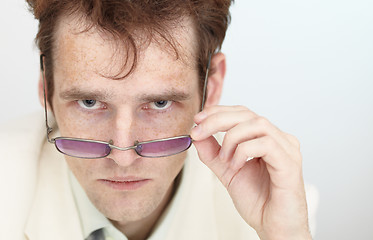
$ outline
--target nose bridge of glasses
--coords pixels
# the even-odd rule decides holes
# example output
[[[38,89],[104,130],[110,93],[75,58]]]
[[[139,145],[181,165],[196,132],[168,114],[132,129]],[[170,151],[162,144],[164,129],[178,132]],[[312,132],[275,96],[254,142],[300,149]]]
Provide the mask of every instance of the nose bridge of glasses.
[[[113,145],[113,141],[111,139],[109,143],[110,148],[122,151],[126,151],[129,150],[134,149],[138,146],[136,144],[132,146],[126,147],[120,147]]]
[[[111,141],[109,142],[109,146],[112,150],[109,157],[110,158],[115,162],[118,166],[125,167],[129,166],[135,163],[140,156],[138,155],[136,151],[128,151],[126,150],[131,150],[136,148],[136,145],[131,146],[127,147],[120,147],[113,145],[114,143],[115,142]],[[119,150],[120,151],[115,151],[115,150]]]

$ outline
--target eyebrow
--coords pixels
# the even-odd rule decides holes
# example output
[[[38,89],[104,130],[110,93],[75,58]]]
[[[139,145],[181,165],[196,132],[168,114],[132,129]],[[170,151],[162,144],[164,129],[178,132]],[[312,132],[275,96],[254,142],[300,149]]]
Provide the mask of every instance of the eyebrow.
[[[105,101],[111,98],[114,95],[106,91],[100,90],[96,90],[92,91],[88,90],[83,90],[75,88],[72,88],[67,90],[60,93],[59,95],[62,99],[69,100],[90,100],[92,99],[101,101]]]
[[[172,89],[159,93],[156,94],[152,93],[148,93],[142,94],[135,98],[139,101],[149,102],[153,102],[163,100],[182,101],[187,100],[191,98],[191,94],[187,93],[183,91]]]
[[[59,95],[62,99],[67,100],[84,100],[84,99],[88,100],[92,99],[100,101],[106,101],[113,98],[113,94],[107,91],[103,90],[95,90],[93,91],[77,89],[78,88],[74,88],[61,92]],[[191,94],[183,91],[172,89],[168,89],[160,93],[145,93],[135,97],[137,101],[149,102],[153,102],[162,100],[183,101],[191,99]]]

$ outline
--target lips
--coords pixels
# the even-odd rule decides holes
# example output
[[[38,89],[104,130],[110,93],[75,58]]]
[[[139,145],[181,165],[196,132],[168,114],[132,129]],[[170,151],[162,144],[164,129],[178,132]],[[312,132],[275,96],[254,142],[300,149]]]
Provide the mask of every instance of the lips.
[[[146,179],[137,177],[112,177],[114,178],[99,179],[101,180],[98,180],[107,186],[116,190],[125,191],[132,191],[140,188],[150,182],[150,179]]]

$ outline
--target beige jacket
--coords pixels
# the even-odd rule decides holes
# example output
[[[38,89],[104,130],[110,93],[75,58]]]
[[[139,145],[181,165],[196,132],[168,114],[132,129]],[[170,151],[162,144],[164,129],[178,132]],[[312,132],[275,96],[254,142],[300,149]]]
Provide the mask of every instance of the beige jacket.
[[[72,195],[68,178],[68,169],[62,154],[58,153],[52,144],[46,142],[46,133],[43,113],[39,112],[22,119],[0,127],[0,142],[1,160],[0,175],[1,179],[0,186],[2,190],[0,204],[0,239],[60,240],[83,240],[83,235],[79,215]],[[243,221],[235,209],[226,191],[210,170],[199,161],[194,148],[191,148],[184,170],[185,176],[181,182],[178,196],[178,208],[168,217],[168,221],[162,221],[162,226],[158,226],[165,232],[166,240],[185,239],[245,239],[254,240],[258,239],[256,232]]]

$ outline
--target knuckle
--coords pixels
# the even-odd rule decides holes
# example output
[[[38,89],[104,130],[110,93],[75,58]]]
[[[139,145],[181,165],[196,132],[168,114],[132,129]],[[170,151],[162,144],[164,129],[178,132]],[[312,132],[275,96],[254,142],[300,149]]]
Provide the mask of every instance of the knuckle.
[[[299,140],[298,139],[298,138],[293,135],[289,134],[287,134],[287,136],[289,140],[296,148],[296,149],[300,149],[300,145],[301,145]]]
[[[302,154],[299,152],[297,152],[296,157],[297,158],[299,163],[302,165],[303,159]]]
[[[270,124],[269,120],[264,117],[260,116],[259,116],[254,120],[256,121],[258,125],[263,126],[268,126]]]
[[[269,149],[274,149],[276,146],[277,145],[274,139],[268,136],[267,136],[263,138],[263,144],[265,144],[268,148]]]
[[[234,106],[235,109],[239,111],[245,111],[250,110],[245,106],[241,105],[238,105]]]
[[[222,122],[222,115],[224,115],[220,112],[216,112],[218,113],[214,113],[210,116],[210,120],[216,124],[220,122],[221,120]]]
[[[295,158],[295,164],[298,169],[300,168],[301,170],[303,163],[303,159],[301,154],[299,153],[301,152],[297,152],[297,154],[296,152],[294,156]]]
[[[251,111],[247,110],[241,110],[240,112],[243,116],[245,119],[249,119],[253,117],[254,117],[254,115]]]
[[[301,144],[299,140],[297,139],[299,138],[294,137],[294,141],[293,139],[294,143],[294,144],[298,150],[299,149],[301,148]]]

